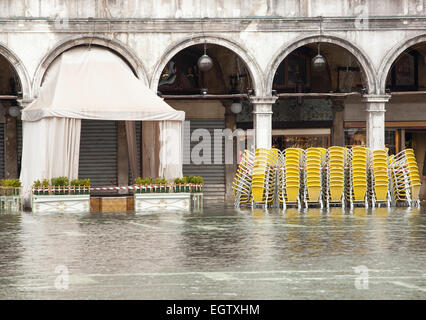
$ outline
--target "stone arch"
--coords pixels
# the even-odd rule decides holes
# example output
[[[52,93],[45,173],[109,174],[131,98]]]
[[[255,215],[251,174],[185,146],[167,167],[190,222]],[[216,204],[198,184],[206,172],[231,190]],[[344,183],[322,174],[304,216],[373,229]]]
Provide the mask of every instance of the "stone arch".
[[[12,65],[16,72],[19,78],[21,84],[23,99],[23,101],[29,101],[32,97],[31,82],[26,69],[22,62],[14,52],[1,43],[0,44],[0,55],[6,58],[7,61]]]
[[[376,93],[377,87],[374,68],[372,62],[364,52],[349,41],[341,38],[329,35],[310,35],[312,36],[307,36],[293,40],[289,45],[288,43],[282,46],[274,56],[272,60],[270,61],[266,70],[267,73],[265,87],[267,95],[272,95],[272,87],[275,74],[281,62],[292,52],[298,48],[311,43],[321,42],[334,44],[345,49],[353,55],[358,61],[365,75],[368,94]]]
[[[62,53],[74,47],[82,45],[94,45],[107,48],[113,51],[124,59],[129,65],[133,71],[140,80],[144,81],[145,85],[148,85],[148,80],[144,65],[139,59],[134,51],[124,44],[117,40],[109,38],[97,36],[93,37],[89,36],[75,36],[77,37],[68,38],[58,44],[45,55],[38,66],[36,70],[33,82],[33,88],[34,96],[37,98],[42,81],[42,80],[46,71],[52,62]]]
[[[247,69],[250,74],[253,85],[256,95],[260,95],[264,93],[262,77],[262,73],[255,59],[248,51],[248,50],[241,45],[231,40],[216,36],[203,35],[203,36],[190,37],[179,41],[169,46],[156,65],[151,80],[151,88],[153,91],[157,91],[158,85],[160,79],[161,73],[168,62],[178,53],[188,47],[198,44],[202,44],[205,42],[208,44],[215,44],[227,48],[239,56],[246,65]]]
[[[378,75],[379,79],[379,83],[378,87],[380,91],[380,93],[384,94],[386,89],[386,82],[387,76],[392,67],[393,64],[402,53],[409,48],[415,45],[423,42],[426,43],[426,34],[421,34],[407,40],[405,39],[397,44],[391,49],[387,53],[383,58],[380,66]]]

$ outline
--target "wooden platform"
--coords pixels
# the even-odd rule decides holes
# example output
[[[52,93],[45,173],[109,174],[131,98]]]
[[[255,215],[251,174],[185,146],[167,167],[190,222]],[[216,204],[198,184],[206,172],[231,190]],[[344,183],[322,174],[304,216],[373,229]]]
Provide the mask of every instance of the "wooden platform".
[[[131,196],[117,197],[90,197],[90,212],[121,212],[125,213],[125,212],[134,210],[134,198],[135,197]]]

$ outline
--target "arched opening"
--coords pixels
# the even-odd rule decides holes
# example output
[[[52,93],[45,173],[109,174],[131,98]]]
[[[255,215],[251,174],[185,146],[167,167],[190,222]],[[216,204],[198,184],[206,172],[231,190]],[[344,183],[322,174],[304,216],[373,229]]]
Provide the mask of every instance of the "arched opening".
[[[400,151],[407,148],[413,148],[415,152],[421,176],[426,176],[426,114],[424,110],[426,99],[426,43],[423,39],[418,39],[420,42],[409,45],[405,44],[399,47],[399,53],[391,55],[386,72],[382,76],[386,76],[385,91],[391,94],[391,99],[386,105],[386,109],[390,111],[385,113],[385,125],[387,129],[395,131],[396,137],[396,151]],[[426,190],[423,183],[421,194],[421,198],[426,194]]]
[[[237,145],[240,145],[242,150],[246,147],[246,140],[243,136],[235,139],[223,137],[224,129],[230,129],[231,134],[238,128],[246,129],[239,126],[239,119],[248,119],[252,122],[252,107],[249,101],[249,96],[254,93],[254,86],[249,67],[243,59],[235,52],[224,46],[208,42],[201,42],[197,44],[187,46],[172,56],[165,64],[158,79],[158,92],[174,109],[186,111],[186,133],[184,133],[184,146],[183,155],[184,159],[183,170],[183,175],[190,175],[203,176],[206,187],[206,200],[224,200],[225,194],[232,196],[232,179],[235,172],[235,164],[238,156]],[[208,71],[200,69],[198,61],[206,53],[210,58],[211,67]],[[231,141],[231,160],[225,158],[229,141]]]
[[[22,141],[22,123],[20,119],[20,114],[17,100],[22,99],[22,86],[21,81],[16,70],[7,58],[0,54],[0,141],[0,178],[16,178],[19,176],[21,165]]]
[[[362,100],[362,95],[374,90],[374,83],[371,70],[365,67],[367,61],[361,54],[341,40],[318,37],[305,40],[292,46],[282,54],[277,56],[282,60],[275,60],[273,77],[270,77],[272,93],[278,97],[273,107],[272,124],[272,145],[280,149],[291,147],[327,147],[331,145],[347,145],[366,144],[365,131],[365,104]]]
[[[80,147],[79,158],[79,166],[78,175],[80,179],[85,179],[90,178],[92,186],[112,186],[133,184],[134,178],[138,177],[140,172],[135,174],[130,170],[128,144],[125,121],[109,120],[97,120],[81,119]],[[77,53],[83,50],[106,50],[111,52],[119,59],[116,59],[127,66],[137,78],[138,75],[136,71],[123,55],[108,47],[91,43],[89,44],[82,44],[68,48],[54,58],[41,76],[41,86],[48,81],[49,78],[57,75],[61,55],[65,53]],[[137,167],[141,168],[141,121],[135,121],[135,139]],[[108,191],[107,193],[116,193],[116,191]],[[115,93],[120,96],[120,91]],[[105,195],[106,191],[101,193]]]

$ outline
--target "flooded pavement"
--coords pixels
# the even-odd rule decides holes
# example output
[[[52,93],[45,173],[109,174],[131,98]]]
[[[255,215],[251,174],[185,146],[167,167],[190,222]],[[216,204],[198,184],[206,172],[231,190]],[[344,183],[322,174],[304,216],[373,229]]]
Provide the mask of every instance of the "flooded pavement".
[[[340,208],[332,208],[328,211],[313,209],[298,212],[295,208],[286,211],[240,210],[221,207],[208,207],[201,213],[106,214],[47,214],[0,215],[0,299],[426,299],[426,208],[378,208],[371,210],[360,208],[345,212]]]

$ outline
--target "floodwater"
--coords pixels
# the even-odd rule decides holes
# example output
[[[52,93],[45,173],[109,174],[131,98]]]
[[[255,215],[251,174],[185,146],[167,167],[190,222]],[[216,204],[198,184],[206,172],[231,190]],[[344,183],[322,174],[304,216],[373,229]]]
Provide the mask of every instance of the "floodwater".
[[[378,208],[371,210],[360,208],[345,212],[340,208],[302,210],[288,209],[285,213],[277,210],[238,210],[218,206],[205,208],[202,213],[156,213],[139,215],[131,214],[39,214],[23,213],[19,215],[0,214],[0,299],[404,299],[426,299],[426,208]]]

